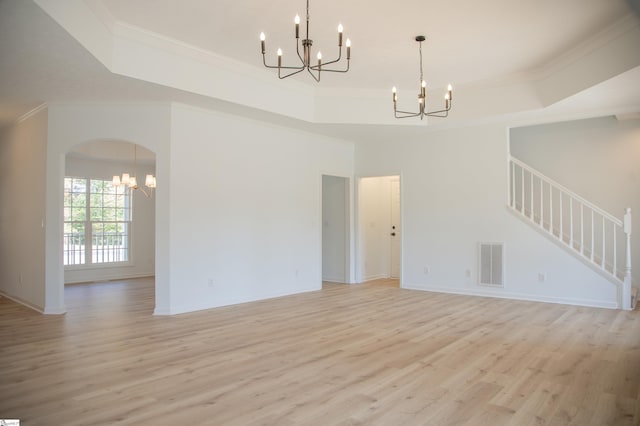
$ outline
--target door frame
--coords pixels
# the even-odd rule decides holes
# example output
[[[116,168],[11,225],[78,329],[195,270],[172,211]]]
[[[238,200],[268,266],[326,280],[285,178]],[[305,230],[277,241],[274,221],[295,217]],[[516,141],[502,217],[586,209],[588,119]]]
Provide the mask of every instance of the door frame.
[[[363,205],[361,185],[362,179],[369,178],[396,178],[399,180],[400,198],[400,209],[399,213],[401,234],[400,232],[399,273],[399,284],[400,288],[404,288],[404,252],[403,248],[404,244],[404,205],[403,182],[403,176],[401,172],[392,172],[383,174],[375,174],[357,175],[355,178],[355,185],[354,189],[355,193],[355,260],[355,279],[358,284],[364,282],[364,264],[365,260],[363,256],[362,239],[364,234]],[[391,260],[389,250],[389,269]],[[389,196],[389,208],[391,201]],[[389,249],[391,244],[389,240]]]
[[[345,253],[345,284],[353,284],[357,283],[355,273],[355,235],[354,198],[353,177],[351,176],[338,174],[330,172],[321,172],[319,177],[320,185],[319,195],[320,203],[320,209],[319,213],[320,219],[319,234],[319,271],[321,284],[323,277],[323,235],[324,225],[322,216],[323,204],[323,176],[329,176],[344,179],[345,183],[345,231],[344,235]]]

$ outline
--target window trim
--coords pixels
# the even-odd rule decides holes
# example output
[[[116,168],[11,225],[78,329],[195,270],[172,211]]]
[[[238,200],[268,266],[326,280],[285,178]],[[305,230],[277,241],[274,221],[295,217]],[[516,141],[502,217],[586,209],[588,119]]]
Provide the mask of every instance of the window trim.
[[[91,196],[91,180],[95,181],[110,182],[110,180],[96,177],[85,176],[65,175],[63,182],[67,179],[80,179],[85,181],[85,196],[87,201],[85,207],[85,219],[84,223],[85,229],[85,263],[79,264],[64,264],[65,252],[63,243],[62,251],[63,265],[65,271],[73,271],[103,269],[109,269],[135,266],[133,244],[133,234],[134,222],[133,217],[134,213],[133,202],[133,195],[130,188],[125,188],[125,194],[128,198],[129,202],[129,221],[92,221],[90,212],[91,208],[90,200]],[[122,261],[93,263],[93,250],[91,242],[87,248],[86,241],[93,241],[93,223],[128,223],[127,240],[127,256],[128,260]],[[65,224],[70,223],[79,222],[81,221],[69,221],[65,220],[64,213],[65,204],[63,199],[62,230],[63,237]],[[87,264],[87,259],[91,261]]]

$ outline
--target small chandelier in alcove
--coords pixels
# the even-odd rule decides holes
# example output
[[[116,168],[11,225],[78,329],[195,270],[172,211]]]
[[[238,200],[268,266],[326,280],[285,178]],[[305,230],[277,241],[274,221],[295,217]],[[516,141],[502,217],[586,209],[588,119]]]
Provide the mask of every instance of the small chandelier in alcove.
[[[120,186],[125,185],[132,190],[140,190],[146,197],[150,197],[153,195],[153,191],[156,187],[156,177],[152,174],[147,174],[145,180],[145,185],[147,188],[147,190],[137,184],[137,180],[136,176],[137,172],[137,145],[133,143],[134,147],[134,172],[132,176],[128,173],[123,173],[121,177],[114,174],[112,182],[114,186]]]
[[[316,53],[317,62],[314,66],[311,62],[311,49],[313,42],[309,36],[309,23],[310,19],[309,10],[309,0],[307,0],[306,7],[306,27],[305,38],[300,42],[300,18],[297,14],[294,19],[295,29],[296,47],[297,55],[301,63],[299,66],[283,66],[283,51],[279,47],[277,50],[277,65],[268,65],[266,61],[266,37],[263,31],[260,35],[261,45],[261,49],[264,67],[278,69],[278,78],[283,79],[299,73],[306,69],[313,78],[319,83],[322,71],[329,72],[346,73],[349,69],[351,47],[351,43],[350,39],[346,38],[346,68],[342,69],[327,68],[328,64],[329,65],[338,63],[342,58],[343,36],[343,26],[339,23],[338,30],[338,45],[339,51],[337,59],[323,62],[321,52]],[[283,76],[280,70],[294,70]],[[302,55],[300,51],[300,44],[302,45]]]
[[[425,36],[420,35],[415,37],[415,41],[419,42],[420,64],[420,69],[419,92],[418,96],[419,112],[412,112],[402,111],[397,109],[397,90],[395,86],[392,88],[393,98],[394,114],[396,118],[420,117],[421,121],[425,116],[446,118],[452,106],[452,86],[448,84],[447,92],[444,97],[445,101],[443,109],[428,112],[426,108],[426,83],[424,79],[423,72],[422,43],[426,40]]]

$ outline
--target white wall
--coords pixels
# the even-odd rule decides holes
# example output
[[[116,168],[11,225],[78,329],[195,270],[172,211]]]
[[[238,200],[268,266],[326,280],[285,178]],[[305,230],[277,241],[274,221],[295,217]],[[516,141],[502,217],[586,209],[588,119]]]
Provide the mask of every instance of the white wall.
[[[48,113],[45,108],[15,125],[4,129],[0,135],[0,236],[0,293],[41,311],[45,311],[45,231],[44,227],[45,213],[46,152]]]
[[[130,262],[126,265],[113,266],[109,265],[91,265],[69,266],[65,268],[65,283],[72,283],[141,277],[154,275],[155,269],[155,198],[147,198],[139,191],[133,191],[132,200],[132,213]],[[133,172],[133,162],[125,162],[105,161],[72,157],[68,155],[66,159],[66,176],[88,177],[99,179],[110,180],[114,174],[120,175],[124,172]],[[141,180],[140,185],[144,185],[144,176],[149,173],[155,175],[155,166],[148,164],[137,163],[137,177]],[[105,140],[102,144],[109,145]]]
[[[428,290],[610,307],[616,307],[617,287],[586,267],[578,260],[524,224],[507,210],[507,172],[508,124],[491,124],[441,131],[425,132],[423,136],[412,140],[364,143],[356,145],[356,174],[362,176],[402,174],[403,237],[402,242],[403,263],[402,278],[404,287]],[[504,290],[477,286],[477,244],[482,241],[504,242],[506,265]],[[538,282],[538,273],[546,273],[546,282]],[[429,273],[425,273],[424,266],[429,266]]]
[[[510,148],[512,155],[528,164],[579,195],[621,219],[627,207],[631,207],[636,224],[640,223],[640,120],[619,121],[612,116],[600,118],[516,128],[511,129]],[[632,273],[634,284],[640,285],[640,227],[636,225],[636,231],[632,235],[632,263],[635,267]]]
[[[359,224],[358,231],[359,276],[362,282],[382,278],[389,278],[391,274],[391,239],[390,235],[391,229],[391,181],[394,177],[386,176],[360,178],[358,188],[358,210]]]
[[[169,207],[171,186],[169,181],[170,171],[169,139],[170,133],[170,104],[137,103],[74,103],[72,104],[53,104],[49,106],[49,117],[47,154],[46,227],[46,312],[57,313],[64,313],[64,269],[62,265],[62,256],[60,248],[62,244],[62,214],[63,178],[65,174],[65,157],[70,148],[87,141],[104,140],[115,140],[133,142],[143,146],[156,153],[157,190],[155,192],[156,218],[155,228],[156,242],[155,257],[156,261],[155,282],[156,311],[164,312],[168,309],[170,296],[169,287],[169,238],[170,234]]]
[[[323,175],[322,180],[322,277],[323,281],[343,283],[349,282],[347,270],[349,232],[349,178]]]
[[[171,305],[168,313],[177,313],[320,289],[322,276],[321,262],[322,216],[322,174],[349,176],[353,175],[353,145],[324,137],[239,117],[175,104],[172,110],[171,135],[171,236],[170,257]]]

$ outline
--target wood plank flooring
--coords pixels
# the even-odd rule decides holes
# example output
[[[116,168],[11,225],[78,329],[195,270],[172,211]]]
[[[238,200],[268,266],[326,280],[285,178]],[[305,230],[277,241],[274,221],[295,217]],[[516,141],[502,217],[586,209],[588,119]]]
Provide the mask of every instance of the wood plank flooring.
[[[5,299],[0,299],[0,418],[20,418],[25,425],[119,425],[358,425],[640,425],[640,313],[403,290],[393,280],[357,285],[326,284],[321,291],[170,317],[153,317],[153,280],[142,280],[71,286],[66,289],[67,315],[46,317]]]

